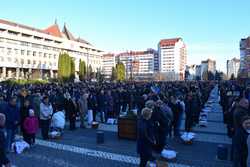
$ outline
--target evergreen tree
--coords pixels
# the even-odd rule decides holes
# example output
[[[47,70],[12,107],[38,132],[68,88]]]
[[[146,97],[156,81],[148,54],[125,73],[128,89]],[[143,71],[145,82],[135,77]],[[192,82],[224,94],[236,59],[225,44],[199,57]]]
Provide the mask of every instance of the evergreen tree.
[[[75,63],[73,58],[71,58],[71,63],[70,67],[71,65],[71,70],[70,79],[73,81],[75,78]]]
[[[86,65],[84,61],[80,60],[79,65],[79,78],[82,82],[85,78],[86,74]]]
[[[93,77],[93,70],[91,64],[90,66],[89,64],[87,73],[88,79],[92,79]]]
[[[117,80],[120,81],[124,81],[125,79],[125,67],[123,63],[119,62],[116,66],[117,76]]]

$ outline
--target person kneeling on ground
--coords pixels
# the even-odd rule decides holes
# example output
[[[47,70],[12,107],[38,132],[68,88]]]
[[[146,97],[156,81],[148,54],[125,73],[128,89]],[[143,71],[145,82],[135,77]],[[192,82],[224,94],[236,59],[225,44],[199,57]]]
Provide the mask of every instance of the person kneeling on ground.
[[[6,156],[5,143],[6,142],[5,137],[6,136],[4,132],[5,120],[5,115],[1,113],[0,114],[0,166],[2,167],[4,165],[5,167],[9,167],[11,166],[10,163],[9,159]]]
[[[56,111],[53,115],[51,121],[51,125],[52,131],[57,131],[62,132],[64,130],[65,124],[65,115],[63,111]]]
[[[137,151],[140,156],[140,167],[144,167],[146,166],[148,161],[150,161],[154,160],[152,153],[153,145],[156,144],[156,141],[154,136],[153,127],[152,123],[150,119],[152,115],[152,110],[148,108],[144,108],[141,113],[142,115],[142,116],[139,121],[138,126],[138,132],[137,147]]]
[[[25,131],[26,137],[25,135],[24,141],[28,142],[27,143],[31,145],[35,144],[35,139],[36,133],[38,129],[38,118],[36,117],[33,109],[30,109],[29,112],[29,117],[27,117],[24,121],[24,122],[23,126]]]

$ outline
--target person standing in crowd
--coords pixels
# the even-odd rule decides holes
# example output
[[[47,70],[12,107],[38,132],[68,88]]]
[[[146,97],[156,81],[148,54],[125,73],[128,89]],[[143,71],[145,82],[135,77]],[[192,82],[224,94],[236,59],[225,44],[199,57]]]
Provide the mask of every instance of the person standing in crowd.
[[[248,116],[244,116],[241,121],[240,124],[240,125],[236,130],[236,132],[234,138],[234,146],[233,163],[233,167],[247,167],[248,151],[248,147],[250,147],[250,146],[247,145],[247,143],[250,143],[249,132],[250,134],[250,117]]]
[[[173,96],[170,97],[170,101],[169,106],[171,109],[173,113],[174,117],[173,123],[169,133],[170,137],[172,136],[172,129],[174,132],[174,137],[178,137],[176,138],[180,137],[179,124],[180,119],[181,107],[180,102],[178,102],[176,96],[171,95]]]
[[[86,126],[86,120],[88,109],[88,94],[86,93],[82,93],[82,95],[81,95],[79,100],[78,101],[79,106],[80,122],[80,128],[86,128],[87,124]]]
[[[25,118],[29,116],[29,111],[31,108],[30,101],[27,99],[24,100],[24,104],[21,108],[20,111],[21,121],[20,119],[21,131],[24,139],[28,138],[27,137],[23,126],[24,124],[24,120],[27,119]]]
[[[119,93],[117,89],[113,91],[112,96],[114,100],[114,110],[113,108],[114,112],[114,117],[117,118],[119,117],[120,113],[121,104],[120,99]]]
[[[234,129],[238,129],[241,125],[241,119],[245,116],[249,114],[248,107],[249,109],[249,103],[247,99],[245,98],[241,98],[240,102],[239,100],[239,104],[240,105],[236,106],[234,113]]]
[[[101,119],[102,124],[103,123],[107,121],[106,119],[107,109],[107,99],[104,93],[104,90],[101,90],[99,95],[98,96],[98,106]]]
[[[4,113],[5,110],[7,106],[7,103],[4,99],[4,95],[2,94],[0,94],[0,113]]]
[[[169,126],[169,121],[167,113],[161,109],[161,107],[163,104],[164,103],[160,100],[158,100],[155,104],[154,110],[153,111],[152,116],[151,118],[154,126],[154,130],[156,141],[156,146],[155,144],[154,149],[157,153],[161,153],[164,148],[166,144],[166,139]]]
[[[5,145],[6,141],[5,136],[5,132],[4,130],[6,119],[5,115],[2,113],[0,113],[0,167],[2,167],[4,165],[6,167],[11,167],[10,162],[6,155],[6,149]]]
[[[15,135],[17,132],[18,125],[20,122],[20,115],[19,111],[17,107],[17,99],[16,97],[12,97],[4,113],[6,117],[6,130],[7,134],[6,147],[7,152],[11,151],[11,145],[14,140]]]
[[[194,104],[192,103],[194,103],[192,95],[192,94],[191,90],[186,97],[185,106],[185,130],[186,132],[190,132],[191,130],[193,119],[192,120],[193,116],[193,111],[194,107],[193,109]]]
[[[107,98],[107,115],[106,120],[109,118],[114,118],[114,100],[112,96],[110,89],[108,92],[107,90],[106,100]]]
[[[43,99],[43,100],[40,105],[40,124],[41,128],[42,136],[44,140],[48,140],[49,138],[48,134],[49,132],[50,120],[53,113],[53,109],[51,103],[50,105],[48,96],[45,96]]]
[[[137,147],[137,151],[140,156],[140,167],[146,167],[148,161],[150,161],[154,160],[153,156],[152,155],[153,145],[157,144],[156,143],[156,140],[154,134],[153,126],[151,120],[152,113],[153,111],[149,108],[144,108],[141,113],[141,118],[139,119],[138,126],[138,130]]]
[[[29,109],[29,116],[25,118],[24,123],[23,121],[23,126],[25,134],[26,134],[24,138],[24,142],[25,140],[28,144],[33,145],[35,144],[35,139],[39,124],[38,122],[38,118],[35,115],[35,113],[33,109]]]
[[[88,102],[88,110],[92,110],[93,114],[93,121],[96,121],[97,108],[98,106],[97,102],[97,98],[95,92],[92,90],[89,95]]]
[[[70,130],[75,130],[76,128],[75,122],[76,122],[77,109],[77,105],[74,97],[73,99],[70,95],[69,93],[66,97],[65,101],[64,105],[65,103],[64,109],[65,107],[65,112],[68,113],[67,116],[68,114],[70,126]]]

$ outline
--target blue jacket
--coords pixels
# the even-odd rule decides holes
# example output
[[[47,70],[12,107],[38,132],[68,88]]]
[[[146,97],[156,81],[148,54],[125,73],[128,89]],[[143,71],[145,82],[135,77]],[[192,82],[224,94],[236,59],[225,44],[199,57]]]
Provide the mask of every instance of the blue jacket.
[[[14,129],[16,128],[18,124],[15,124],[16,120],[19,124],[20,120],[20,114],[18,109],[17,106],[13,106],[9,104],[8,104],[4,113],[6,117],[6,128],[9,129]]]
[[[235,136],[233,138],[233,151],[234,149],[233,158],[234,166],[232,167],[247,167],[248,148],[247,143],[248,133],[241,127],[239,127],[236,131]]]
[[[5,165],[9,163],[9,161],[7,157],[5,151],[6,153],[5,148],[5,137],[3,128],[0,128],[0,166]]]
[[[7,102],[6,102],[3,100],[1,100],[0,103],[0,113],[4,113],[5,109],[6,111]]]
[[[137,151],[141,156],[145,156],[150,157],[152,156],[153,145],[155,141],[154,131],[153,124],[150,120],[146,120],[142,118],[138,121],[138,130],[137,147]]]

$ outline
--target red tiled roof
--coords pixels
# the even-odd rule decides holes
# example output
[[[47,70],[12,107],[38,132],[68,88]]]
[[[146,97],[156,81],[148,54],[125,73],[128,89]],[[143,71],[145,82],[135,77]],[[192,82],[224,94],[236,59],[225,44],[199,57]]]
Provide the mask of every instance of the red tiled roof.
[[[161,47],[166,46],[171,46],[175,45],[176,41],[177,42],[182,38],[173,38],[171,39],[162,39],[159,43],[159,44]]]
[[[59,26],[56,24],[53,25],[44,30],[44,32],[49,33],[47,34],[52,35],[56,37],[62,37],[62,35],[60,31]]]

